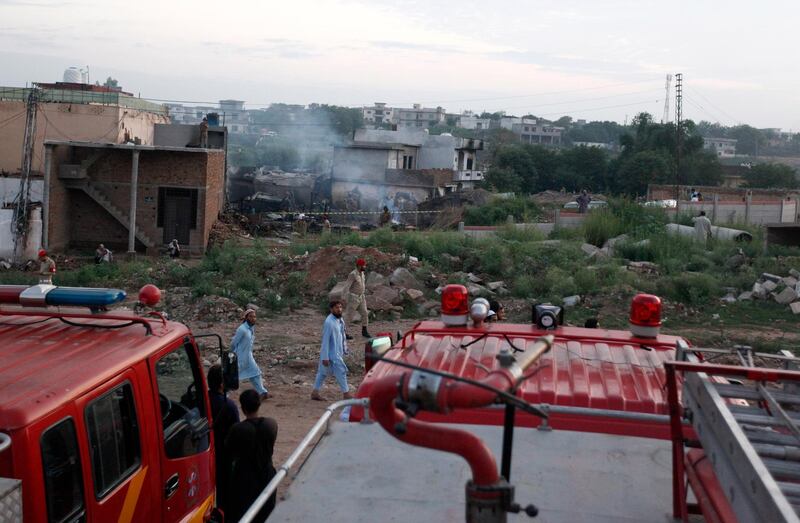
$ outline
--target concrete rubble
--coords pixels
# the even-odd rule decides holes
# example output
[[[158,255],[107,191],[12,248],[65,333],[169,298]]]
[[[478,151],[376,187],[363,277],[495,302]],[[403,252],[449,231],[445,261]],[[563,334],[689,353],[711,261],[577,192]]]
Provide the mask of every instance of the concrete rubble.
[[[409,270],[402,267],[399,267],[394,270],[389,278],[389,281],[392,286],[403,288],[413,288],[419,290],[424,290],[424,284],[417,279]]]
[[[797,270],[791,269],[788,276],[782,276],[769,273],[762,273],[758,280],[753,283],[752,290],[740,293],[736,300],[739,301],[762,300],[771,300],[781,305],[789,305],[794,314],[800,314],[800,279],[795,274],[800,275]],[[728,296],[733,295],[729,292],[722,300],[727,301]]]

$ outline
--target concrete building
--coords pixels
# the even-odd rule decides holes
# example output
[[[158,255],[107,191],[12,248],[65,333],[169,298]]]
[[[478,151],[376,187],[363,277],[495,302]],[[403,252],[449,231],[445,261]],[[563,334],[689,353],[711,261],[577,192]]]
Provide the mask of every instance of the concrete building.
[[[465,111],[464,113],[458,116],[458,127],[473,130],[488,130],[491,126],[491,119],[478,117],[471,111]]]
[[[527,144],[533,144],[557,146],[561,144],[561,135],[563,128],[545,124],[532,123],[524,121],[520,123],[516,123],[511,126],[511,131],[515,134],[519,136],[521,142]]]
[[[534,118],[530,118],[509,116],[504,116],[500,118],[499,122],[495,123],[497,127],[509,130],[513,130],[513,126],[518,124],[533,125],[537,125],[539,121]]]
[[[446,118],[446,113],[443,107],[429,108],[425,108],[418,104],[413,104],[413,108],[396,108],[393,110],[396,123],[398,128],[413,128],[420,129],[429,128],[445,122]]]
[[[220,100],[220,107],[218,112],[220,116],[222,124],[233,134],[244,134],[248,132],[250,120],[248,112],[244,108],[244,101],[227,99],[229,100]]]
[[[129,93],[104,87],[85,84],[68,84],[60,82],[53,84],[38,84],[37,95],[39,101],[36,113],[32,171],[33,176],[41,176],[44,168],[44,141],[49,140],[76,141],[116,144],[131,142],[147,145],[153,145],[155,124],[169,124],[167,107],[134,97]],[[0,129],[0,175],[18,175],[21,169],[22,153],[26,123],[26,103],[33,90],[29,88],[0,87],[0,122],[4,122]]]
[[[717,156],[723,158],[728,157],[732,157],[736,155],[736,148],[737,140],[735,139],[707,137],[703,139],[705,149],[713,151]]]
[[[395,113],[393,108],[387,106],[386,102],[375,102],[374,106],[364,107],[362,109],[362,114],[365,124],[373,125],[377,127],[383,124],[396,124]]]
[[[398,162],[412,147],[401,144],[361,143],[334,147],[334,157],[332,175],[324,192],[334,208],[355,211],[378,211],[385,205],[394,212],[400,210],[414,210],[419,203],[444,192],[444,187],[452,180],[453,172],[448,169],[434,169],[400,168]]]
[[[223,206],[225,163],[225,150],[148,145],[115,144],[54,140],[46,140],[45,145],[45,159],[42,245],[56,251],[72,248],[92,248],[101,243],[118,252],[145,252],[153,254],[173,239],[177,239],[185,252],[200,253],[205,251],[211,229]]]
[[[335,148],[329,197],[334,206],[351,210],[374,210],[386,204],[391,209],[413,209],[420,202],[430,197],[461,188],[470,188],[483,179],[483,172],[477,168],[477,152],[483,148],[483,141],[458,138],[448,134],[434,135],[409,129],[400,129],[396,131],[363,129],[356,131],[352,144]]]

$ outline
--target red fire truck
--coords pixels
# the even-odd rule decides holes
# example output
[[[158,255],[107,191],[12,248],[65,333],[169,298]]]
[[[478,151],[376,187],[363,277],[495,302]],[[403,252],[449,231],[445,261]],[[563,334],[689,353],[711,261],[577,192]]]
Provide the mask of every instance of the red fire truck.
[[[0,383],[0,478],[5,478],[6,491],[22,488],[23,506],[14,508],[26,522],[135,521],[206,521],[211,517],[215,499],[214,468],[207,391],[195,339],[184,325],[156,316],[144,316],[129,312],[103,312],[108,307],[125,299],[125,293],[119,290],[66,288],[42,284],[34,286],[0,286]],[[139,298],[151,304],[157,301],[157,289],[149,285]]]
[[[442,321],[421,321],[394,344],[388,335],[371,340],[366,349],[367,373],[354,400],[340,402],[330,408],[283,466],[243,521],[248,519],[286,476],[302,463],[284,501],[278,504],[270,521],[441,521],[498,522],[535,516],[546,522],[605,521],[797,521],[800,504],[800,428],[797,361],[792,355],[755,354],[748,346],[728,350],[692,348],[680,337],[660,335],[661,301],[653,295],[638,295],[632,300],[629,331],[564,327],[562,310],[550,305],[533,306],[531,324],[485,323],[488,303],[469,303],[466,288],[453,284],[442,291]],[[708,360],[722,356],[740,359],[741,366],[717,365]],[[344,408],[349,423],[328,424],[336,408]],[[788,370],[753,368],[758,358]],[[311,444],[314,450],[301,462]]]

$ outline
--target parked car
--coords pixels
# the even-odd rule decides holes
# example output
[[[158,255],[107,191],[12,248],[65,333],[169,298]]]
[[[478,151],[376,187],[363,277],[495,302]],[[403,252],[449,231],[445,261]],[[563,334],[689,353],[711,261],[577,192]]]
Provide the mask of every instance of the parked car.
[[[607,206],[607,202],[602,200],[593,200],[589,202],[588,208],[591,209],[599,208]],[[579,210],[579,205],[576,201],[572,201],[565,204],[563,208],[566,210]]]

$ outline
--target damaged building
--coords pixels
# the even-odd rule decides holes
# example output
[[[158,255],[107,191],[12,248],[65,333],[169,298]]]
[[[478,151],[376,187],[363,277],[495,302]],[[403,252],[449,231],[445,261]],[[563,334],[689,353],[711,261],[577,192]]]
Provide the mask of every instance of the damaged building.
[[[227,187],[229,202],[246,212],[251,210],[256,212],[286,210],[309,210],[318,199],[316,191],[316,186],[319,174],[304,172],[286,172],[278,169],[243,167],[229,170]]]
[[[46,140],[43,204],[43,245],[50,249],[92,248],[101,243],[116,251],[156,254],[162,246],[176,238],[188,253],[201,253],[205,251],[211,229],[223,207],[225,154],[223,150],[150,145],[118,144]]]
[[[415,209],[419,203],[433,197],[461,188],[470,188],[477,182],[483,179],[483,173],[477,167],[477,152],[483,148],[483,141],[456,137],[447,134],[431,135],[426,132],[402,130],[397,131],[361,129],[355,132],[354,140],[347,145],[335,147],[332,173],[324,191],[335,209],[376,211],[385,205],[391,209],[404,210]]]

